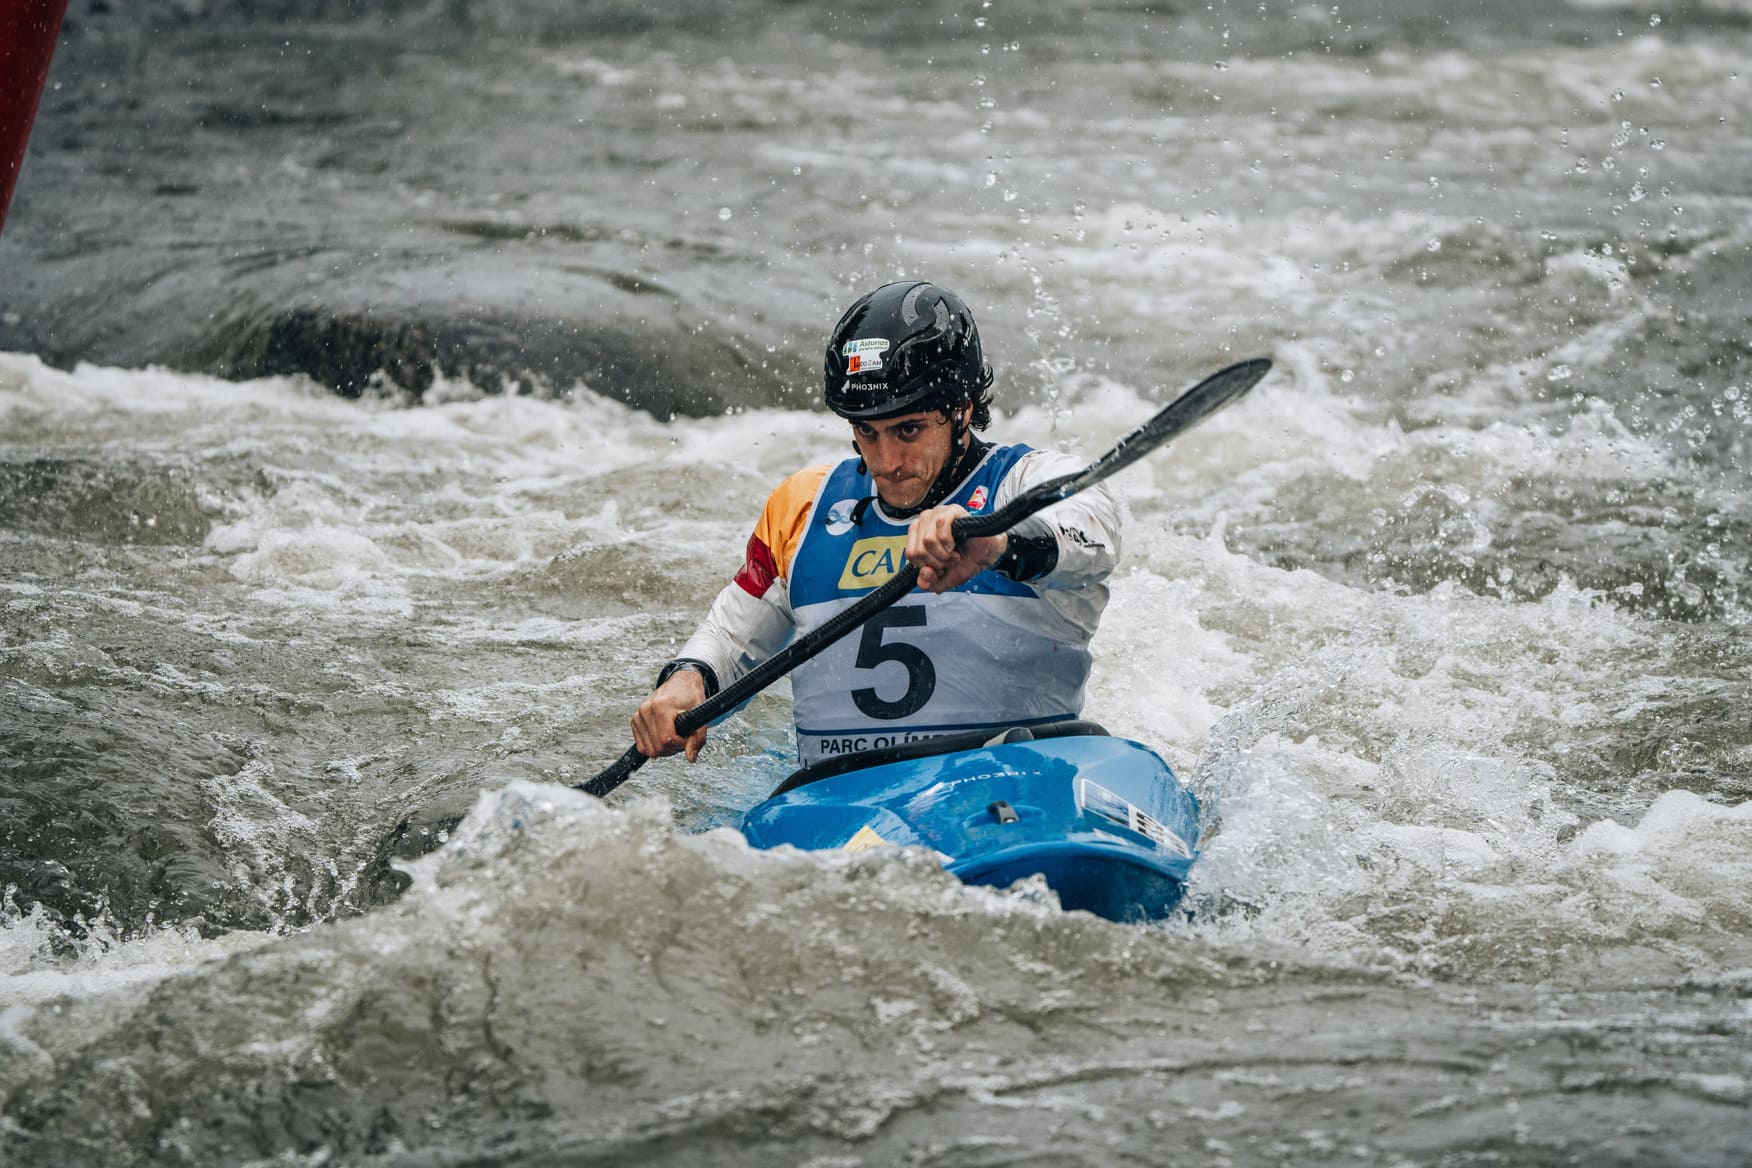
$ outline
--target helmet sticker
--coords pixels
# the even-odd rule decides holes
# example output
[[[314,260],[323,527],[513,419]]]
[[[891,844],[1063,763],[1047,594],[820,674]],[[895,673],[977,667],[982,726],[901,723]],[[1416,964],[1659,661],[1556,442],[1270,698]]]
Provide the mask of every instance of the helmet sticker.
[[[890,342],[885,338],[868,338],[846,342],[842,347],[842,353],[847,359],[847,374],[853,374],[874,372],[883,369],[882,355],[890,346]]]

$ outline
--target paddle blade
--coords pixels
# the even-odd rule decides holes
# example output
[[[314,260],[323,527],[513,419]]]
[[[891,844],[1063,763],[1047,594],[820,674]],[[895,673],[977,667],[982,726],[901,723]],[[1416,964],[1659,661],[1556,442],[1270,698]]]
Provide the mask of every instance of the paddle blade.
[[[1272,367],[1270,359],[1256,358],[1231,365],[1206,378],[1185,392],[1146,423],[1124,438],[1102,457],[1072,479],[1065,492],[1067,496],[1106,478],[1133,463],[1242,396],[1261,380]]]
[[[952,528],[958,540],[990,535],[1007,530],[1030,515],[1086,489],[1135,462],[1246,393],[1272,368],[1269,359],[1257,358],[1229,366],[1198,383],[1082,471],[1044,482],[1022,493],[996,512],[956,519]]]

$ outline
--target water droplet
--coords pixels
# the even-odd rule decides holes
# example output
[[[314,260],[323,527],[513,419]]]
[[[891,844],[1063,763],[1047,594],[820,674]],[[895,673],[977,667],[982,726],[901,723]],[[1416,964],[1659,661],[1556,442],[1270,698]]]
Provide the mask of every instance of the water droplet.
[[[1622,102],[1625,97],[1625,92],[1621,89],[1617,89],[1612,92],[1611,99],[1614,102]]]
[[[1072,209],[1073,217],[1080,220],[1084,217],[1086,210],[1086,203],[1081,200],[1077,200],[1073,205]]]
[[[1588,173],[1591,169],[1591,164],[1589,160],[1586,156],[1579,156],[1572,169],[1574,173],[1581,174]]]
[[[1655,76],[1650,80],[1649,84],[1651,88],[1658,89],[1662,87],[1662,81],[1659,76]]]
[[[729,221],[733,216],[733,211],[728,207],[720,207],[718,211],[718,217],[720,221]]]
[[[1570,379],[1573,374],[1571,367],[1566,364],[1559,364],[1549,371],[1546,378],[1548,382],[1561,382]]]
[[[984,16],[979,16],[974,19],[974,24],[976,28],[983,29],[988,25],[988,19]]]
[[[1431,238],[1426,245],[1426,251],[1433,253],[1440,251],[1442,247],[1442,241],[1438,238]]]
[[[996,172],[987,172],[983,184],[985,188],[990,188],[996,185],[999,177]]]
[[[1341,371],[1340,378],[1341,382],[1346,383],[1351,383],[1354,379],[1354,371],[1348,368]]]
[[[1649,18],[1649,23],[1651,27],[1658,27],[1662,22],[1662,18],[1660,14],[1651,14]]]
[[[1014,201],[1018,196],[1018,192],[1014,189],[1006,189],[1003,194],[1003,199],[1006,203]]]

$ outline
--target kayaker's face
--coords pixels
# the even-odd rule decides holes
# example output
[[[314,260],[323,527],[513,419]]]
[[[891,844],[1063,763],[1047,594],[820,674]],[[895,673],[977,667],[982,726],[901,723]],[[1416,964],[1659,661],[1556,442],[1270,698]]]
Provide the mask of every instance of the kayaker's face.
[[[852,427],[857,448],[875,481],[878,495],[884,504],[901,509],[915,507],[923,500],[950,457],[953,429],[946,415],[937,411],[928,411],[869,422],[855,422]]]

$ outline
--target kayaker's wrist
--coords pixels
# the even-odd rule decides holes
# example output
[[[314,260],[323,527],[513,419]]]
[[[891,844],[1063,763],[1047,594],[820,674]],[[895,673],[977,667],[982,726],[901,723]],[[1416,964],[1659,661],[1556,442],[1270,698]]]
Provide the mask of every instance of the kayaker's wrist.
[[[676,672],[685,670],[695,672],[701,676],[705,690],[705,695],[708,699],[719,692],[720,686],[716,672],[710,664],[697,659],[687,658],[678,658],[666,664],[657,676],[655,688],[661,688]]]
[[[1057,540],[1050,535],[1032,536],[1009,532],[1006,548],[990,569],[1015,581],[1024,583],[1037,580],[1049,574],[1057,566],[1058,556]]]

